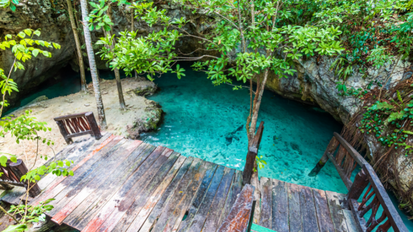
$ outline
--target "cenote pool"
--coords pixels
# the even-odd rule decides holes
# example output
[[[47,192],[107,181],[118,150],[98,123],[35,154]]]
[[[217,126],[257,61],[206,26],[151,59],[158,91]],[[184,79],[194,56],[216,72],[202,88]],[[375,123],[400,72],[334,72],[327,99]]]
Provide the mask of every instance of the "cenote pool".
[[[171,148],[184,155],[197,157],[215,163],[240,170],[244,167],[247,150],[247,140],[245,124],[249,108],[249,89],[234,90],[228,85],[214,86],[203,73],[195,72],[187,68],[186,76],[179,80],[172,74],[164,75],[160,78],[155,80],[160,89],[158,93],[148,98],[159,103],[165,113],[164,122],[156,132],[144,134],[142,138],[146,142],[156,145],[161,145]],[[265,122],[265,127],[259,151],[268,164],[265,168],[259,171],[260,175],[306,186],[338,192],[346,192],[346,188],[332,164],[328,163],[317,177],[308,177],[308,174],[321,157],[334,132],[340,132],[342,126],[329,115],[314,107],[309,107],[293,101],[282,98],[267,90],[263,97],[259,120]]]
[[[230,85],[215,86],[207,79],[205,74],[192,71],[188,65],[186,75],[179,81],[174,74],[166,74],[154,81],[160,89],[155,95],[148,98],[159,103],[165,113],[164,120],[157,131],[142,134],[142,140],[153,145],[162,145],[170,148],[186,156],[194,156],[215,163],[240,170],[244,167],[247,150],[247,140],[245,128],[245,122],[249,108],[249,91],[245,89],[233,91]],[[265,121],[265,127],[259,151],[259,155],[269,164],[259,171],[259,175],[310,187],[344,193],[347,191],[332,163],[328,162],[316,177],[309,177],[308,174],[315,165],[322,155],[334,132],[341,132],[342,125],[321,109],[305,105],[285,99],[266,89],[261,107],[259,121]],[[79,91],[79,75],[69,71],[63,75],[63,81],[40,89],[22,101],[22,106],[39,96],[44,95],[50,98],[67,95]],[[410,231],[413,231],[413,223],[407,220],[407,216],[399,212]],[[101,78],[113,79],[113,72],[101,72]],[[391,194],[396,207],[397,203]]]

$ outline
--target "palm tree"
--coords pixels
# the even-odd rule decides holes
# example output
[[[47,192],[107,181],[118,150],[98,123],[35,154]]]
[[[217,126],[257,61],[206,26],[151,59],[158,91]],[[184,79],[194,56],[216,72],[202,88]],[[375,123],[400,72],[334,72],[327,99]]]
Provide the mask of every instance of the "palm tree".
[[[84,65],[80,42],[74,17],[73,10],[71,2],[71,0],[65,0],[67,1],[69,17],[70,19],[72,29],[74,36],[77,52],[79,65],[81,78],[81,89],[82,91],[86,91],[86,82]]]
[[[83,26],[84,30],[85,41],[89,62],[89,63],[92,79],[97,106],[99,122],[101,127],[101,129],[106,129],[106,120],[104,107],[101,94],[100,91],[99,80],[99,76],[98,76],[96,64],[94,52],[92,46],[91,36],[89,31],[87,18],[88,18],[87,4],[86,0],[80,0],[82,15]]]

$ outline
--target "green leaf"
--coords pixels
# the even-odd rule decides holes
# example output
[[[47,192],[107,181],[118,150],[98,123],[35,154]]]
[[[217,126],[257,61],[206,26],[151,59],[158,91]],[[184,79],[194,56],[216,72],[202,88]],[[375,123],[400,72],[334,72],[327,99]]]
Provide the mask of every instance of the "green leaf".
[[[22,232],[26,230],[27,229],[28,229],[27,225],[23,224],[20,224],[16,225],[12,225],[8,226],[5,230],[2,231],[4,232]]]
[[[20,38],[25,38],[26,36],[27,35],[23,32],[19,32],[18,35]]]
[[[405,111],[400,111],[402,112],[395,112],[391,113],[387,120],[386,121],[387,123],[400,119],[405,115]]]
[[[13,4],[12,5],[11,3],[10,8],[14,13],[16,10],[16,6]]]
[[[403,100],[399,91],[397,89],[397,95],[398,99],[402,104],[403,102]]]
[[[26,35],[31,36],[32,32],[32,30],[30,29],[25,29],[23,30]]]
[[[0,156],[0,162],[1,166],[6,167],[8,158],[7,157],[3,155],[4,156]]]

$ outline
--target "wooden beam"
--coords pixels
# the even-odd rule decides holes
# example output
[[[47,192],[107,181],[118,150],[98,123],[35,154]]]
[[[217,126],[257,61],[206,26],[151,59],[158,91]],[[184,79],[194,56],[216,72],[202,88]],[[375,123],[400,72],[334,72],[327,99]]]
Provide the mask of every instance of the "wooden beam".
[[[359,166],[363,166],[364,164],[368,164],[368,163],[347,141],[338,134],[339,133],[334,132],[334,136],[347,151],[354,159],[359,165]]]
[[[351,180],[350,180],[344,172],[342,168],[337,164],[334,158],[331,154],[327,154],[331,161],[334,165],[342,180],[346,186],[348,190],[351,188],[352,184]]]
[[[245,185],[235,203],[230,212],[228,216],[218,230],[218,232],[246,232],[248,229],[251,217],[251,214],[253,210],[253,199],[254,187],[251,185]]]

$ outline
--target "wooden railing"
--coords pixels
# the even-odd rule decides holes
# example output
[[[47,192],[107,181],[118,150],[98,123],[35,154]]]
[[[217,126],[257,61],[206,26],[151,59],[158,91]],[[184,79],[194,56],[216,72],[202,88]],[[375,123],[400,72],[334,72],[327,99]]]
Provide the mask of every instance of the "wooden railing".
[[[344,202],[345,207],[352,210],[358,225],[360,231],[365,231],[369,232],[373,230],[377,227],[377,231],[387,231],[392,227],[395,232],[406,232],[408,231],[401,218],[389,197],[385,189],[374,170],[368,162],[344,139],[339,134],[335,133],[329,144],[323,156],[309,175],[315,177],[328,160],[332,162],[337,170],[341,178],[349,191]],[[363,168],[356,176],[353,183],[350,178],[353,172],[357,166]],[[376,217],[378,210],[381,205],[384,211],[378,219]],[[371,210],[371,215],[366,223],[364,215]],[[362,201],[359,205],[358,200],[364,191],[366,191],[362,198]],[[339,147],[337,152],[337,147]]]
[[[68,144],[72,143],[72,138],[75,137],[84,135],[89,134],[95,137],[95,139],[99,139],[103,136],[101,134],[95,118],[92,112],[85,112],[87,113],[82,113],[70,115],[63,116],[54,118],[59,128],[61,133]]]
[[[260,124],[258,129],[251,144],[248,149],[247,157],[246,158],[246,162],[243,173],[243,183],[244,185],[252,183],[251,182],[251,178],[253,173],[256,157],[257,156],[264,128],[264,123],[263,120]]]
[[[20,181],[22,176],[26,174],[28,171],[27,167],[21,159],[18,159],[16,163],[14,163],[9,160],[7,162],[6,167],[0,166],[0,172],[4,173],[0,176],[0,184],[5,190],[9,190],[13,188],[9,185],[24,187],[27,189],[29,188],[29,195],[30,197],[34,197],[40,194],[41,190],[37,183],[33,183],[27,184],[29,183]]]

